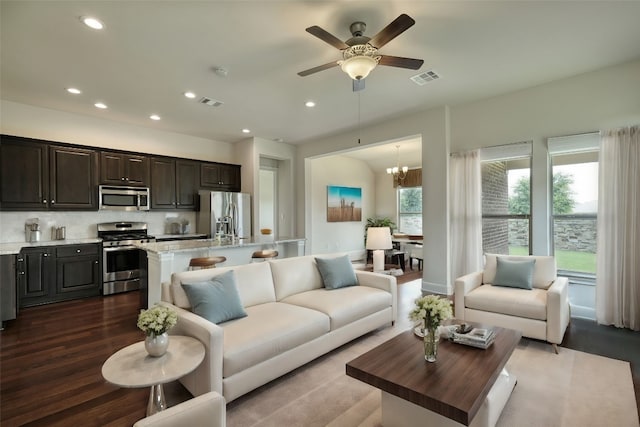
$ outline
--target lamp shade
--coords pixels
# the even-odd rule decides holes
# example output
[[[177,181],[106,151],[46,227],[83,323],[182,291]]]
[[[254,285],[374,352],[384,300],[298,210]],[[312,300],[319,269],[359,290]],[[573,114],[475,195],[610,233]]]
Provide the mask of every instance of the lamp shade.
[[[367,236],[366,249],[372,250],[385,249],[390,249],[393,247],[392,244],[390,228],[388,227],[369,227],[367,230]]]
[[[373,58],[369,56],[359,55],[361,56],[356,56],[346,59],[340,63],[342,70],[348,74],[352,79],[357,80],[363,79],[367,77],[371,70],[372,70],[377,66],[378,62]]]

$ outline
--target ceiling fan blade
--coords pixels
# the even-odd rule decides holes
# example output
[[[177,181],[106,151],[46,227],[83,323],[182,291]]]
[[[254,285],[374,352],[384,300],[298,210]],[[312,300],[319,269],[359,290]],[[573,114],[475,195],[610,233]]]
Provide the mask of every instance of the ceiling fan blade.
[[[379,61],[379,65],[391,66],[396,67],[417,70],[424,64],[424,60],[420,59],[408,58],[394,56],[382,55]]]
[[[368,43],[379,49],[415,24],[415,22],[412,18],[405,14],[401,14],[401,15],[370,39]]]
[[[297,73],[298,75],[303,77],[315,73],[331,68],[338,65],[338,61],[334,61],[306,70]]]
[[[353,83],[352,84],[353,92],[355,92],[366,89],[365,88],[365,79],[361,79],[357,80],[352,80]]]
[[[334,47],[340,50],[347,49],[349,46],[345,43],[325,30],[318,26],[307,27],[306,30],[307,32],[315,36]]]

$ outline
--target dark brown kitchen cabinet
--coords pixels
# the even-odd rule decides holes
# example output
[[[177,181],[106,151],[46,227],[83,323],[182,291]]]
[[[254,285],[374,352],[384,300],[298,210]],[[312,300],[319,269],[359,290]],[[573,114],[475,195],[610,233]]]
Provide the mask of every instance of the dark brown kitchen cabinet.
[[[123,153],[104,151],[100,151],[100,183],[108,185],[148,186],[150,179],[150,165],[149,158],[145,156]]]
[[[18,304],[20,308],[48,303],[52,298],[53,289],[52,284],[55,283],[55,272],[56,268],[55,257],[55,249],[52,247],[44,248],[26,248],[22,249],[18,256],[17,261]]]
[[[20,308],[74,299],[101,295],[102,281],[102,269],[101,244],[84,244],[23,248],[17,257],[17,270],[18,304]]]
[[[50,146],[49,155],[50,162],[49,195],[49,208],[59,210],[88,210],[97,209],[96,183],[97,175],[97,154],[94,150],[57,146]]]
[[[200,168],[200,187],[203,188],[222,191],[230,191],[237,192],[241,191],[241,181],[240,166],[236,165],[216,163],[201,163]]]
[[[100,295],[102,284],[102,267],[101,262],[102,258],[99,244],[86,244],[82,245],[72,245],[58,246],[56,252],[56,285],[55,292],[56,300],[67,300]]]
[[[0,210],[48,210],[49,184],[48,145],[30,139],[3,135],[0,139]]]
[[[198,203],[198,199],[199,167],[200,166],[198,162],[185,160],[176,160],[176,189],[177,209],[184,209],[195,210]]]
[[[176,209],[195,210],[197,205],[197,201],[199,174],[199,162],[186,160],[167,158],[151,158],[151,208],[161,210]]]
[[[96,188],[97,180],[97,155],[94,150],[47,144],[26,138],[3,136],[0,142],[1,171],[0,198],[0,209],[5,210],[97,210]]]

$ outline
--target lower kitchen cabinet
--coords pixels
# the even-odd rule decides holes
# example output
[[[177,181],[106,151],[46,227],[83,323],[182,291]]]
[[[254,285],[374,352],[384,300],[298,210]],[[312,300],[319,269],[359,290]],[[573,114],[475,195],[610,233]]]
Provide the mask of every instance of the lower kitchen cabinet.
[[[69,245],[23,248],[17,258],[17,270],[18,304],[20,308],[68,300],[101,295],[102,281],[101,251],[100,244],[89,244]]]

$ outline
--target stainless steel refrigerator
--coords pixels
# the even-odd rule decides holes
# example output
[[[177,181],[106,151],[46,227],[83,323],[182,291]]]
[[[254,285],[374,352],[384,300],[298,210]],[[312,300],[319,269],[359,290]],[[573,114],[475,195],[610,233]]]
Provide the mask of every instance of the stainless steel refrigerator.
[[[199,193],[200,204],[199,210],[196,215],[197,233],[207,234],[211,238],[219,236],[243,239],[252,237],[251,204],[251,195],[247,193],[224,192],[200,190]]]

